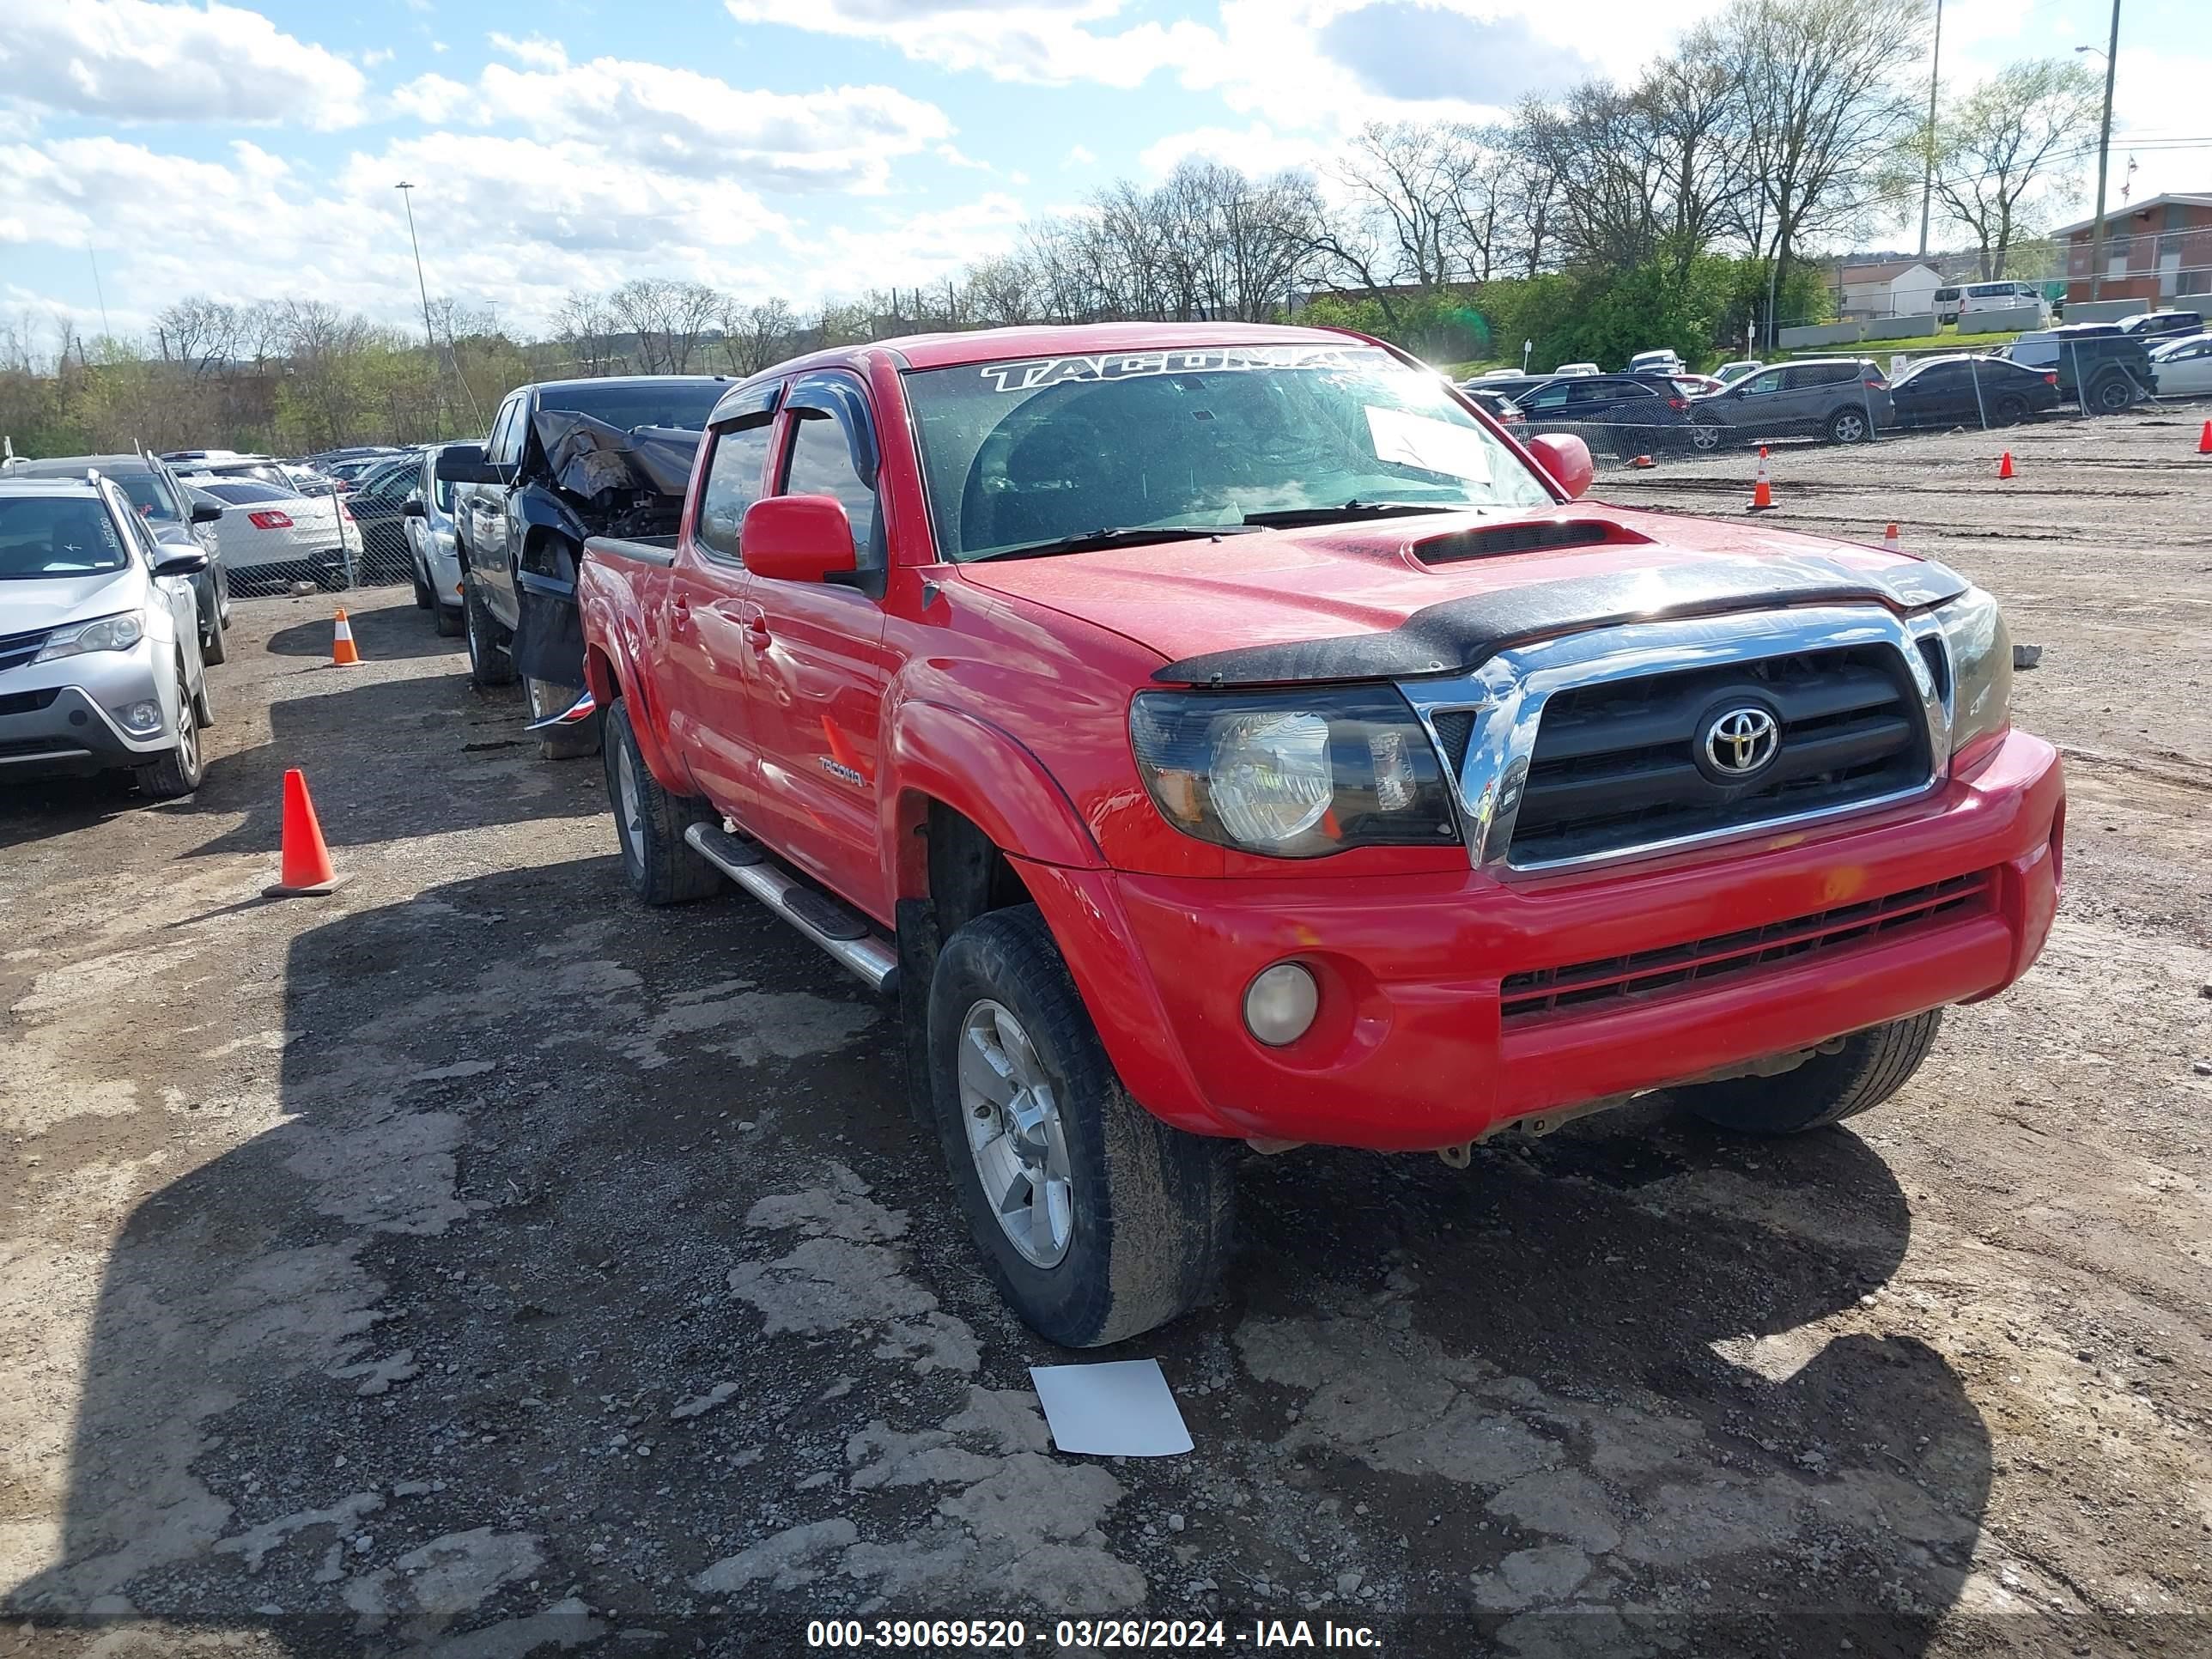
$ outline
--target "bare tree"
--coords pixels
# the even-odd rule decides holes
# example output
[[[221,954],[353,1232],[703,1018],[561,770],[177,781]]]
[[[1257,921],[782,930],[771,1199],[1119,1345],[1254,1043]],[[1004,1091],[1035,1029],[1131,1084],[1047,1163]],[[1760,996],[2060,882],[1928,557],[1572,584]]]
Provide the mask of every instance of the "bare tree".
[[[1915,124],[1917,102],[1896,85],[1897,74],[1922,56],[1927,12],[1925,0],[1733,0],[1712,27],[1716,55],[1735,88],[1743,137],[1743,163],[1764,198],[1759,211],[1777,283],[1794,252],[1810,235],[1845,228],[1863,212],[1883,168]]]
[[[577,289],[568,295],[555,314],[556,337],[571,350],[575,368],[587,379],[614,373],[620,363],[613,347],[617,325],[605,295]]]
[[[1948,214],[1976,236],[1983,278],[2003,277],[2009,252],[2024,228],[2022,213],[2033,196],[2076,179],[2075,162],[2086,137],[2097,130],[2100,117],[2097,78],[2076,60],[2052,59],[2017,62],[1976,88],[1914,146],[1917,157],[1924,145],[1934,155],[1934,189]]]
[[[635,278],[613,289],[605,297],[614,320],[635,337],[643,368],[647,374],[679,374],[690,372],[707,331],[724,307],[722,297],[705,284],[661,278]]]
[[[742,376],[756,374],[788,356],[798,326],[798,319],[787,302],[779,297],[752,303],[729,302],[721,313],[722,349],[732,372]]]

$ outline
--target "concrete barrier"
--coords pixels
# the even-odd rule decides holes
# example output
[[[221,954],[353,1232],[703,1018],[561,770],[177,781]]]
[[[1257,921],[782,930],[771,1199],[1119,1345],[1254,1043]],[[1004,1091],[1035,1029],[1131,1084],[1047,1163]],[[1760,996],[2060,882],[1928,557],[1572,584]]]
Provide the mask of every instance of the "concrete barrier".
[[[2063,320],[2067,323],[2112,322],[2154,307],[2142,300],[2123,299],[2105,301],[2068,301]]]
[[[2000,310],[1985,310],[1965,313],[1960,319],[1959,331],[1964,334],[1981,334],[1998,332],[2021,332],[2046,327],[2045,309],[2036,305],[2025,305]]]
[[[1778,331],[1778,343],[1781,349],[1794,350],[1862,343],[1866,342],[1931,336],[1937,331],[1934,314],[1925,314],[1827,325],[1784,328]]]

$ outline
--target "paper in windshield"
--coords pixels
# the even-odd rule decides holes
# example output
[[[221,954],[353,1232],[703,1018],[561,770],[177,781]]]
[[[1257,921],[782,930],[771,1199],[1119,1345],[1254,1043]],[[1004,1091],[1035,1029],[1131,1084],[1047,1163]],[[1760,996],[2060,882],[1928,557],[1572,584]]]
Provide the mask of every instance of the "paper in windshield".
[[[1375,452],[1379,459],[1486,484],[1491,476],[1484,440],[1478,429],[1395,408],[1367,405],[1365,413]]]

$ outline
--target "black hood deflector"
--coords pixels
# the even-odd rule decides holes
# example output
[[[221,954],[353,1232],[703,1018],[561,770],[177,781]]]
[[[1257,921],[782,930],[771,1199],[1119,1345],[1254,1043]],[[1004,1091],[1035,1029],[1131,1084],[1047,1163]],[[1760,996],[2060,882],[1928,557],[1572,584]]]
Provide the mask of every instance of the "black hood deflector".
[[[1815,554],[1781,557],[1703,561],[1562,579],[1448,600],[1421,609],[1391,630],[1237,648],[1187,658],[1153,671],[1155,683],[1221,687],[1414,678],[1468,672],[1509,647],[1594,629],[1756,610],[1824,604],[1876,603],[1904,611],[1942,603],[1965,592],[1969,584],[1942,565],[1923,560],[1877,577]]]

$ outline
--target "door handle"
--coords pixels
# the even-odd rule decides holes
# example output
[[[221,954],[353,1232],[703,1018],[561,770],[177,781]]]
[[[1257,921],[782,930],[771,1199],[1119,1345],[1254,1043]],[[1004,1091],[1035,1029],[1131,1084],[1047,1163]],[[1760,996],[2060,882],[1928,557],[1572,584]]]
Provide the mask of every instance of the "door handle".
[[[690,617],[690,610],[687,596],[679,592],[673,598],[671,606],[672,615],[672,633],[680,633],[688,628]]]
[[[770,633],[763,615],[756,615],[746,622],[746,638],[756,649],[767,649],[772,642]]]

